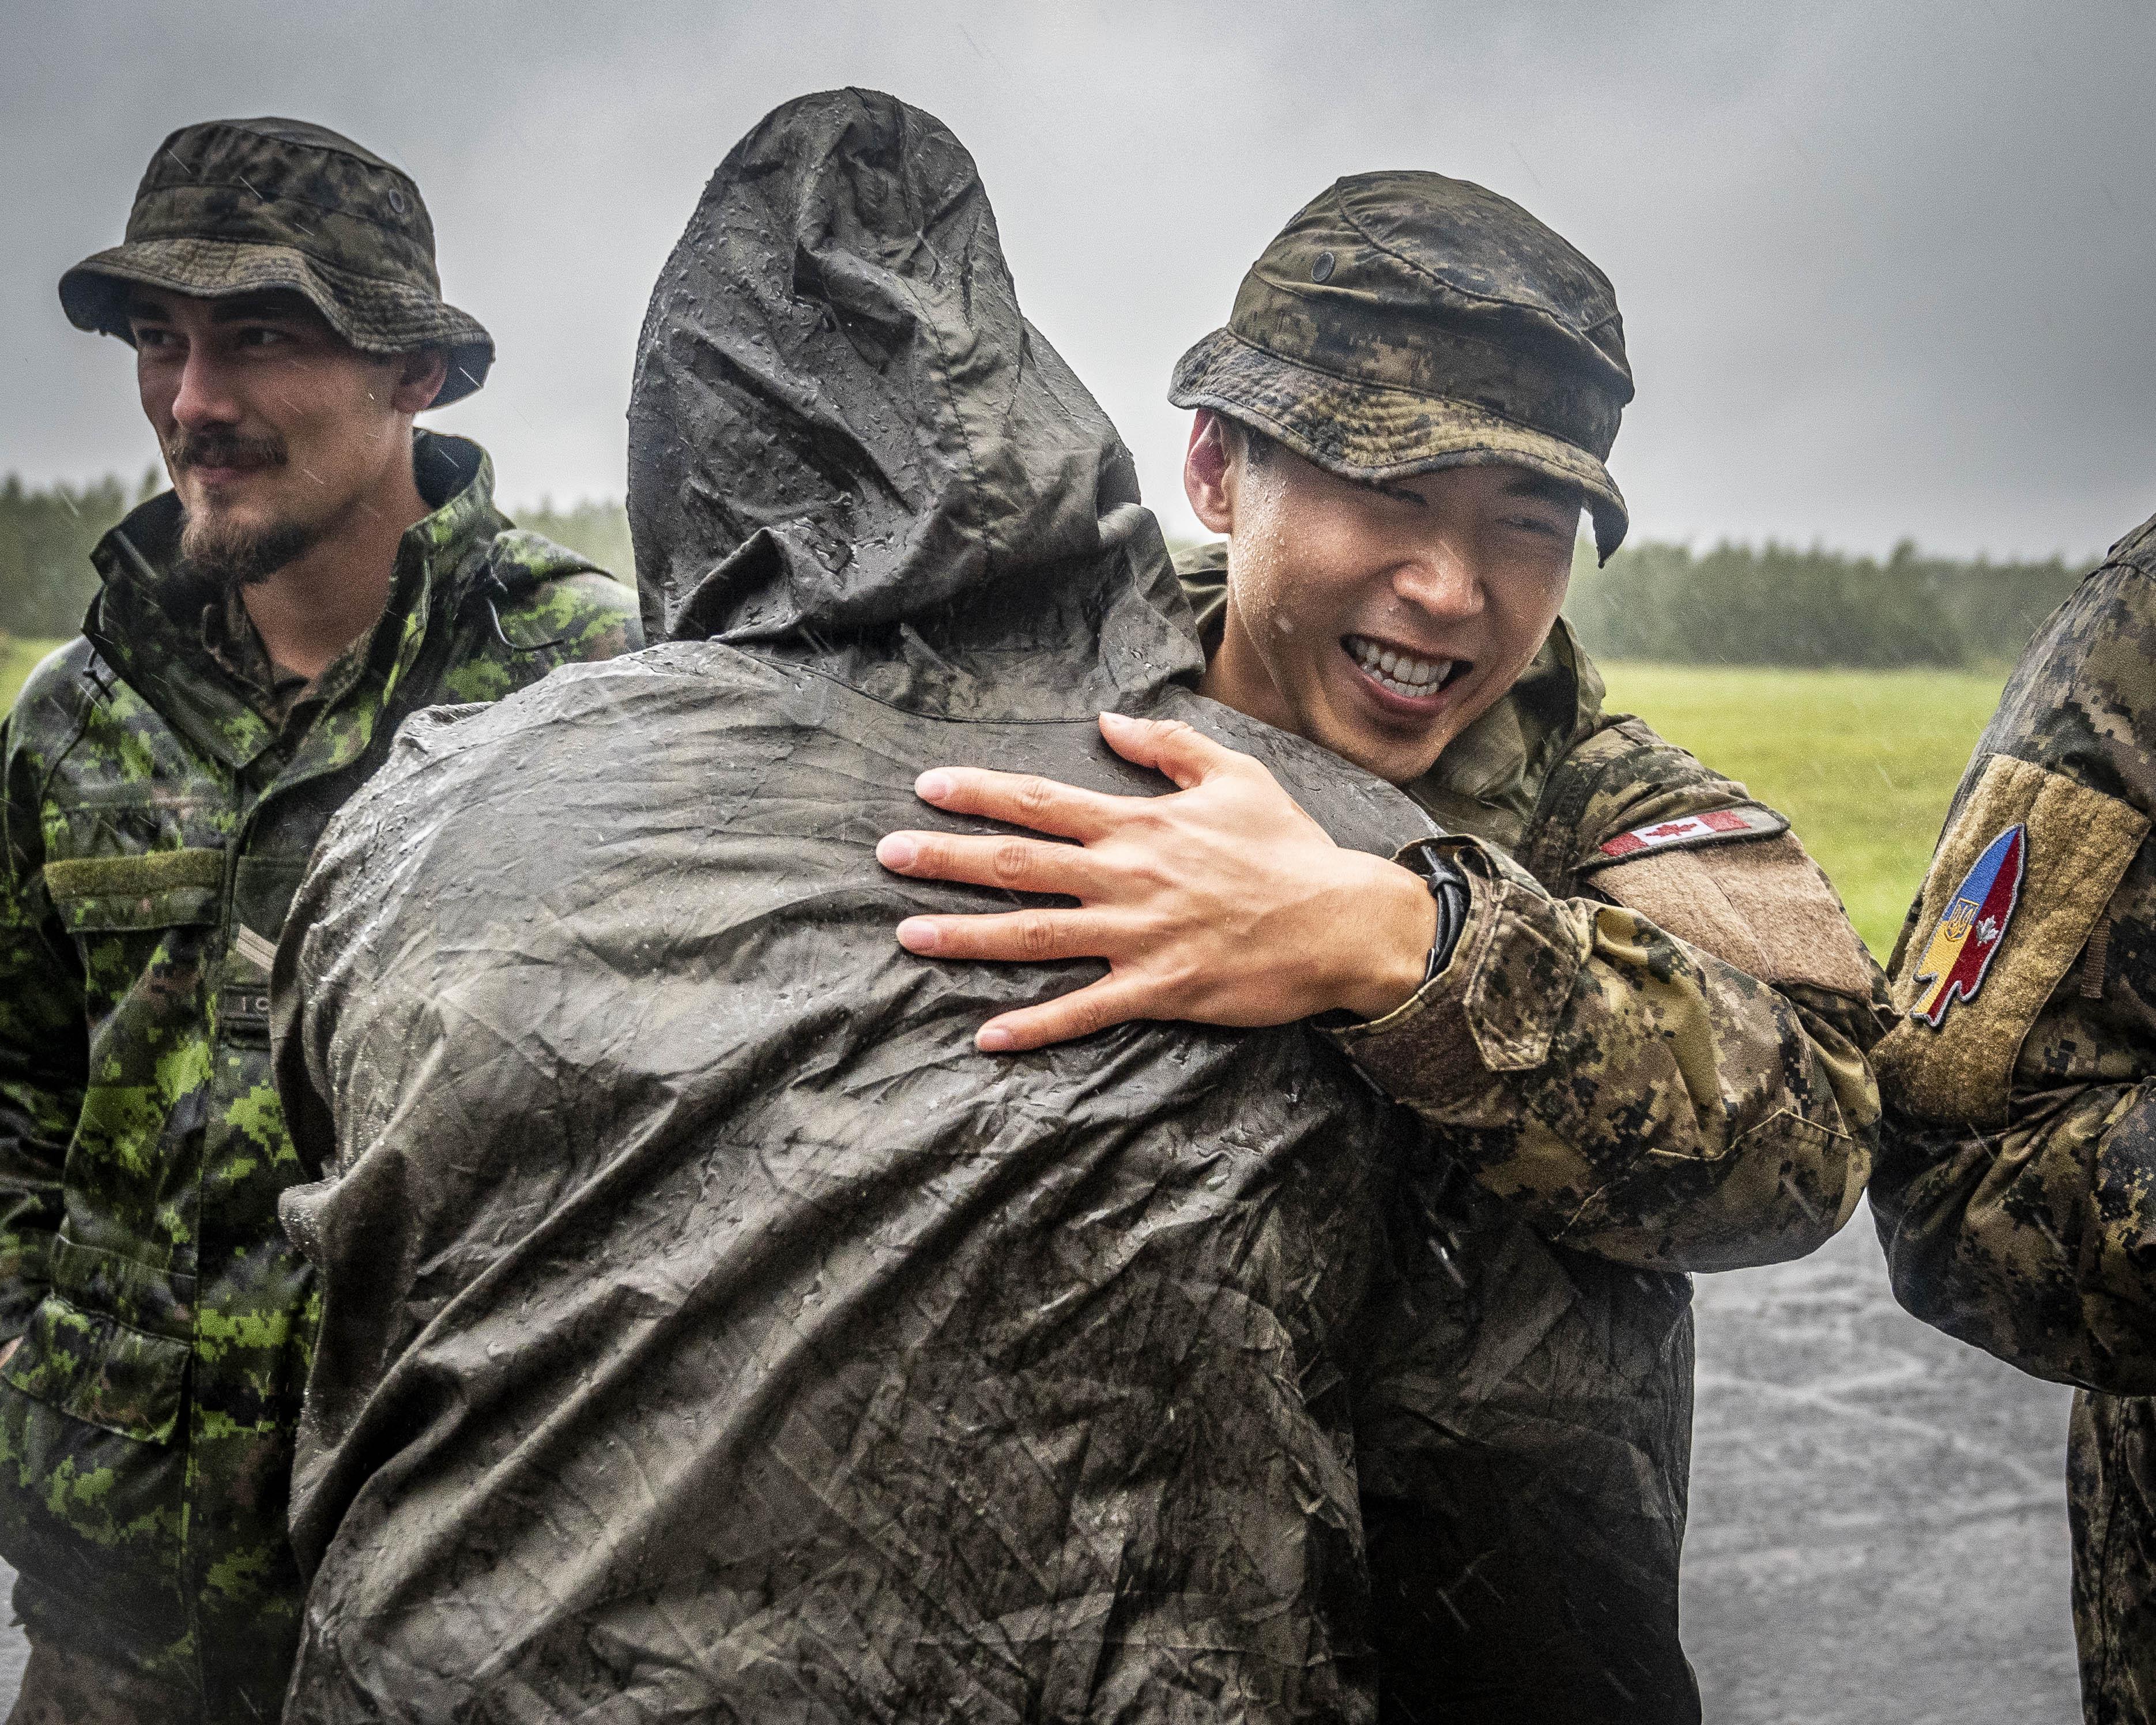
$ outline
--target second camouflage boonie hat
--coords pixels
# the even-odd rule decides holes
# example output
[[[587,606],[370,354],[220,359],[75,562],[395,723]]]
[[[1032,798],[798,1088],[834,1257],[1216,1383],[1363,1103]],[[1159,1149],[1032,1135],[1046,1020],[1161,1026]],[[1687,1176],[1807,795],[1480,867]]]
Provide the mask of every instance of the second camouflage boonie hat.
[[[480,323],[441,300],[431,219],[410,177],[341,135],[303,121],[267,118],[202,122],[172,133],[158,150],[139,186],[121,245],[92,254],[61,277],[62,305],[75,326],[127,337],[126,290],[133,283],[206,299],[285,289],[305,296],[346,341],[367,353],[394,354],[439,346],[449,350],[449,374],[433,405],[445,405],[480,388],[494,359],[494,342]]]
[[[1211,408],[1261,431],[1312,462],[1351,480],[1380,483],[1450,466],[1508,463],[1574,483],[1584,492],[1604,559],[1621,542],[1629,523],[1624,499],[1604,465],[1633,389],[1614,291],[1605,276],[1571,245],[1515,203],[1476,184],[1426,172],[1389,172],[1343,177],[1294,217],[1244,277],[1227,326],[1202,339],[1178,361],[1168,394],[1178,407]]]

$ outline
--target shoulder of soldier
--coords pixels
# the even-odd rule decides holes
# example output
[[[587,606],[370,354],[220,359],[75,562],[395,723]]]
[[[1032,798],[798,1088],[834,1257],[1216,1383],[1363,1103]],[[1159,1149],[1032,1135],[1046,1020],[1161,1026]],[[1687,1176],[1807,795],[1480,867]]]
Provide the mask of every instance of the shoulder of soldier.
[[[79,726],[85,714],[99,693],[99,673],[105,669],[94,645],[79,635],[41,659],[24,680],[7,721],[8,753],[11,759],[24,751],[42,754],[59,747]]]
[[[2156,516],[2153,517],[2115,543],[2107,552],[2105,561],[2107,564],[2137,564],[2145,570],[2156,567]]]
[[[554,645],[582,648],[571,656],[608,657],[644,644],[638,596],[632,584],[608,572],[589,559],[528,530],[510,527],[497,533],[488,547],[485,578],[490,586],[505,638],[516,646]]]
[[[1780,814],[1635,717],[1614,716],[1570,748],[1554,769],[1544,803],[1573,881],[1777,988],[1798,985],[1860,1004],[1856,1023],[1866,1041],[1877,1034],[1871,1011],[1883,999],[1883,979],[1851,925],[1839,897]]]
[[[1689,848],[1702,843],[1726,843],[1786,831],[1787,819],[1753,797],[1744,785],[1715,771],[1635,716],[1613,713],[1571,745],[1551,768],[1537,819],[1573,870],[1594,870],[1649,848]],[[1723,814],[1742,814],[1743,824],[1717,823],[1663,835],[1644,831],[1661,825]]]
[[[2156,519],[2124,537],[2036,633],[2010,676],[1997,711],[1974,752],[1893,959],[1895,1001],[1908,1015],[1879,1051],[1880,1071],[1910,1118],[2005,1126],[2030,1091],[2051,1100],[2075,1086],[2146,1072],[2146,953],[2156,932],[2156,878],[2145,855],[2156,796]]]
[[[1172,548],[1171,559],[1177,575],[1188,584],[1210,586],[1224,581],[1228,563],[1228,542],[1217,540],[1200,544]]]
[[[2048,766],[2097,790],[2156,811],[2156,519],[2124,537],[2036,631],[2009,677],[1996,711],[1978,745],[1956,807],[1969,796],[1989,757],[2008,756]]]

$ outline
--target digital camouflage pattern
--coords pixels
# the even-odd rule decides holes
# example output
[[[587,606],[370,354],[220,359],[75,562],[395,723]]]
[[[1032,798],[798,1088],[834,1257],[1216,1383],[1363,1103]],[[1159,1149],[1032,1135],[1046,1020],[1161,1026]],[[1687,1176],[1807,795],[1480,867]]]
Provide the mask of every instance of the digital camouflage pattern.
[[[430,216],[411,177],[347,138],[307,121],[266,118],[202,122],[175,131],[157,150],[139,186],[121,245],[98,252],[64,274],[59,286],[63,307],[74,326],[132,340],[126,316],[127,288],[133,283],[208,299],[277,289],[306,297],[346,341],[362,352],[393,355],[437,346],[449,350],[449,367],[435,407],[469,396],[483,384],[495,355],[491,337],[476,319],[442,300]]]
[[[180,511],[169,492],[136,510],[96,551],[104,586],[80,637],[33,670],[4,729],[4,870],[0,870],[0,1335],[23,1337],[0,1381],[0,1553],[23,1574],[15,1604],[38,1639],[77,1644],[164,1681],[213,1721],[275,1717],[298,1622],[298,1582],[284,1529],[288,1477],[312,1316],[311,1274],[280,1234],[275,1204],[298,1170],[269,1075],[267,963],[308,855],[328,817],[382,761],[398,720],[422,706],[494,701],[562,664],[619,654],[640,639],[632,593],[583,560],[509,524],[491,506],[491,468],[475,444],[422,433],[414,470],[434,511],[403,536],[386,614],[278,726],[203,647],[203,597],[170,574]]]
[[[1830,891],[1793,837],[1753,837],[1679,854],[1699,871],[1666,927],[1621,902],[1650,863],[1614,863],[1599,847],[1638,827],[1720,809],[1758,809],[1746,792],[1634,720],[1604,711],[1599,674],[1562,621],[1520,682],[1450,746],[1412,794],[1450,833],[1473,885],[1471,916],[1448,969],[1394,1015],[1335,1035],[1368,1076],[1435,1125],[1447,1155],[1415,1173],[1392,1221],[1391,1271],[1369,1327],[1357,1445],[1383,1681],[1400,1719],[1671,1722],[1698,1716],[1699,1702],[1678,1637],[1676,1583],[1686,1512],[1692,1384],[1689,1271],[1772,1262],[1810,1252],[1847,1220],[1864,1186],[1880,1117],[1866,1053],[1882,1029],[1883,983]],[[1726,931],[1697,914],[1722,880],[1764,882],[1745,904],[1769,949],[1767,977],[1742,971],[1714,950]],[[1226,578],[1221,547],[1178,559],[1208,641],[1216,639]]]
[[[1910,998],[1951,870],[2005,824],[2025,823],[2030,875],[1975,998],[1951,1005],[1938,1027],[1905,1022],[1879,1050],[1887,1123],[1871,1197],[1899,1299],[1916,1315],[2035,1374],[2078,1386],[2068,1451],[2076,1616],[2086,1715],[2092,1725],[2125,1725],[2156,1716],[2156,850],[2143,836],[2156,810],[2156,520],[2121,542],[2038,633],[2016,666],[1951,809],[1933,874],[1905,928],[1893,963],[1897,1000]],[[2071,881],[2091,875],[2106,887],[2062,918]],[[2038,873],[2060,855],[2070,859],[2051,891]]]
[[[1178,407],[1212,408],[1256,428],[1320,466],[1353,480],[1378,482],[1453,465],[1502,462],[1531,468],[1580,486],[1594,516],[1599,551],[1605,560],[1626,531],[1626,506],[1604,464],[1633,388],[1614,290],[1601,270],[1519,205],[1472,183],[1426,172],[1384,172],[1343,177],[1296,215],[1245,275],[1226,326],[1203,338],[1178,361],[1168,394]]]
[[[1864,1188],[1880,1115],[1866,1055],[1888,1020],[1883,978],[1784,819],[1637,719],[1604,711],[1600,675],[1562,619],[1521,680],[1459,737],[1410,793],[1445,830],[1481,843],[1459,846],[1460,864],[1480,877],[1455,965],[1391,1016],[1339,1034],[1359,1065],[1445,1127],[1463,1166],[1556,1242],[1650,1271],[1713,1271],[1793,1259],[1814,1250],[1846,1221]],[[1765,864],[1771,901],[1746,907],[1771,951],[1765,981],[1730,963],[1713,922],[1690,907],[1676,936],[1632,907],[1642,863],[1604,854],[1602,845],[1635,829],[1725,809],[1754,812],[1753,829],[1686,855],[1719,871]],[[1178,569],[1209,639],[1217,637],[1227,578],[1220,547],[1180,555]],[[1790,913],[1792,940],[1773,925],[1776,911]]]

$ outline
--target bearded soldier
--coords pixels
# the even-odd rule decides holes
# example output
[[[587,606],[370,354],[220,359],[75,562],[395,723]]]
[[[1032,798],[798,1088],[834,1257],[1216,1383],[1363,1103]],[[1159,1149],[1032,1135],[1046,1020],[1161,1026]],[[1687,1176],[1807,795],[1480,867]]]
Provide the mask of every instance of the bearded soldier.
[[[1633,386],[1610,284],[1580,253],[1518,206],[1476,185],[1423,172],[1344,178],[1297,213],[1246,275],[1229,321],[1179,362],[1170,398],[1196,411],[1183,476],[1194,512],[1225,542],[1183,565],[1209,656],[1202,691],[1404,788],[1454,836],[1384,860],[1333,846],[1259,766],[1186,727],[1103,716],[1110,745],[1183,787],[1161,798],[1116,798],[960,766],[925,775],[919,793],[942,809],[1050,831],[1079,845],[900,832],[880,852],[900,872],[1070,896],[1077,906],[908,919],[900,940],[937,959],[1107,959],[1110,973],[1076,993],[994,1018],[978,1032],[983,1050],[1026,1050],[1137,1017],[1258,1026],[1332,1013],[1334,1036],[1372,1080],[1433,1124],[1445,1154],[1406,1186],[1392,1214],[1394,1280],[1364,1336],[1358,1447],[1387,1711],[1400,1719],[1674,1721],[1699,1712],[1676,1614],[1689,1439],[1692,1355],[1686,1271],[1773,1262],[1812,1250],[1851,1214],[1866,1178],[1878,1117],[1866,1053],[1881,1029],[1881,981],[1832,891],[1782,817],[1637,721],[1604,711],[1600,678],[1559,614],[1583,508],[1605,559],[1627,531],[1625,504],[1604,464]]]
[[[14,1600],[32,1644],[17,1720],[254,1721],[278,1716],[297,1630],[300,1588],[285,1528],[291,1445],[311,1332],[311,1273],[280,1235],[275,1207],[296,1166],[270,1077],[268,971],[291,893],[326,820],[382,762],[401,718],[430,703],[492,701],[568,660],[605,658],[639,644],[634,594],[586,561],[509,524],[493,506],[489,459],[469,441],[413,431],[413,415],[480,388],[494,357],[486,330],[441,299],[429,213],[408,177],[335,132],[284,119],[192,125],[165,141],[141,182],[122,243],[67,272],[59,295],[72,322],[126,341],[173,488],[132,512],[94,553],[103,584],[79,637],[33,672],[4,730],[4,851],[0,851],[0,1552],[21,1574]]]
[[[1898,1298],[1915,1315],[2036,1375],[2077,1386],[2068,1443],[2075,1608],[2085,1711],[2091,1725],[2127,1725],[2156,1715],[2156,850],[2147,843],[2156,789],[2156,520],[2119,542],[2029,644],[1974,753],[1892,962],[1895,1003],[1908,1014],[1877,1050],[1887,1122],[1872,1199]]]

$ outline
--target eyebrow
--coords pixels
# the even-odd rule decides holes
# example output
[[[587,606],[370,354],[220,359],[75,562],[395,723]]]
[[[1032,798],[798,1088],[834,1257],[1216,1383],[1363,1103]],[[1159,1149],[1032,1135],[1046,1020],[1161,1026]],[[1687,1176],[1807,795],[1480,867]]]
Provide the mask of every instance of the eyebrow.
[[[1522,472],[1508,480],[1505,488],[1507,495],[1516,497],[1537,499],[1558,506],[1578,508],[1584,506],[1584,494],[1576,484],[1547,475]]]

